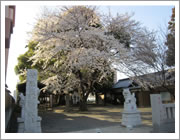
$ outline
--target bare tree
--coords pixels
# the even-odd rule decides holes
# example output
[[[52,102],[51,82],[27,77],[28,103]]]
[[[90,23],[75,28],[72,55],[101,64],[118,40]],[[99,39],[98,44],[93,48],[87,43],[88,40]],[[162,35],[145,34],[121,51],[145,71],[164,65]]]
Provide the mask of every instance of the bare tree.
[[[122,54],[120,58],[119,52],[116,52],[114,62],[117,70],[123,73],[140,84],[142,88],[147,89],[147,88],[151,90],[156,89],[161,87],[169,91],[173,96],[175,91],[168,87],[175,85],[174,84],[174,69],[168,70],[169,68],[166,63],[167,55],[166,56],[167,47],[165,42],[167,33],[160,29],[160,33],[148,31],[145,27],[141,27],[139,23],[131,19],[133,17],[131,16],[116,15],[118,16],[114,18],[112,17],[108,17],[108,24],[107,29],[108,33],[114,35],[115,38],[119,39],[121,43],[125,43],[126,49],[126,53]],[[126,45],[128,41],[128,46]]]

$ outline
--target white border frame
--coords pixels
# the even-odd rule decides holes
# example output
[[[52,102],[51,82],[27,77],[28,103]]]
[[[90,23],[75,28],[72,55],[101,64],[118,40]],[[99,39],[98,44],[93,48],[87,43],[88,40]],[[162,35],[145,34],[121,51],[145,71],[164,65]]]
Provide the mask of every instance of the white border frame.
[[[1,47],[1,66],[3,66],[1,70],[1,110],[1,137],[4,139],[24,139],[28,138],[35,139],[52,139],[52,135],[54,139],[87,139],[142,139],[143,134],[143,138],[160,139],[175,139],[179,138],[179,1],[48,1],[44,2],[47,4],[42,3],[42,1],[1,1],[1,30],[2,28],[1,35]],[[176,26],[175,24],[176,32],[175,34],[176,38],[176,43],[175,41],[176,47],[176,53],[175,57],[176,55],[175,61],[176,59],[175,68],[176,68],[175,91],[176,95],[175,108],[176,115],[175,120],[176,121],[175,126],[176,130],[175,133],[143,133],[131,133],[130,135],[123,133],[89,133],[83,133],[79,134],[73,133],[55,133],[51,134],[45,133],[5,133],[5,93],[4,95],[5,89],[5,81],[2,80],[3,79],[5,80],[5,63],[4,65],[5,59],[5,50],[3,46],[5,46],[5,39],[4,41],[5,35],[5,5],[49,5],[47,6],[54,5],[58,5],[56,4],[63,5],[108,5],[115,6],[119,5],[126,6],[154,6],[159,5],[157,6],[174,5],[175,7],[176,17]]]

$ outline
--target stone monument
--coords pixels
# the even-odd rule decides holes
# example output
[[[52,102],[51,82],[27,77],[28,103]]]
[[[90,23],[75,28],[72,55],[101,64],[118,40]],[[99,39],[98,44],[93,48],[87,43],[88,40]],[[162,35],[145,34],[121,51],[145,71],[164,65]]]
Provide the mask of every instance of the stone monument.
[[[40,91],[37,86],[37,70],[32,69],[28,69],[27,72],[26,90],[26,96],[25,96],[22,94],[20,94],[20,99],[21,97],[20,104],[21,108],[22,106],[21,117],[22,118],[18,118],[18,132],[21,133],[41,133],[41,117],[38,116],[38,111],[37,107],[38,103],[39,103],[38,98]]]
[[[130,93],[129,88],[127,88],[123,90],[123,95],[125,99],[124,105],[124,109],[122,113],[122,125],[127,126],[125,127],[132,128],[134,126],[140,125],[141,123],[141,118],[140,113],[137,109],[135,94],[133,93],[132,95],[131,92]]]

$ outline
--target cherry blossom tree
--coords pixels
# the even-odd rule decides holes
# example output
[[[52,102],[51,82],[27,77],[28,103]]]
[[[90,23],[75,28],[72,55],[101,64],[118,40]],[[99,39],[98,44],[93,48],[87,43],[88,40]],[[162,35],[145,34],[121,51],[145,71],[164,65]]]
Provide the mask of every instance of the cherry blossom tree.
[[[87,110],[86,101],[89,93],[94,91],[94,83],[102,85],[106,81],[112,76],[112,59],[115,51],[123,52],[123,45],[116,39],[111,35],[106,36],[104,28],[101,25],[101,23],[95,8],[94,7],[78,6],[74,6],[72,7],[65,7],[60,9],[60,11],[52,12],[53,13],[48,12],[44,13],[42,17],[38,21],[32,33],[32,40],[38,42],[38,48],[34,55],[31,59],[34,65],[42,61],[43,61],[44,72],[47,71],[51,71],[54,75],[43,82],[47,84],[46,88],[50,89],[53,92],[62,92],[67,94],[72,93],[77,90],[80,96],[80,110]],[[51,59],[55,59],[54,63],[49,64]]]
[[[76,91],[80,97],[80,110],[87,110],[86,102],[89,94],[95,92],[95,85],[102,85],[108,82],[110,76],[111,78],[114,67],[121,72],[131,77],[135,77],[143,87],[155,87],[158,83],[153,86],[152,78],[139,78],[139,75],[142,75],[154,72],[163,72],[158,81],[160,81],[162,85],[167,83],[165,74],[167,69],[166,62],[166,51],[163,45],[158,43],[154,32],[149,31],[138,22],[132,19],[132,15],[125,14],[121,15],[119,13],[116,17],[106,16],[102,18],[98,12],[97,12],[95,7],[81,6],[73,6],[69,7],[64,7],[52,12],[47,11],[39,18],[35,27],[32,33],[32,41],[39,42],[34,56],[30,57],[34,65],[43,62],[43,68],[45,73],[49,72],[50,74],[49,78],[43,81],[47,85],[43,90],[49,90],[55,94],[59,93],[72,94]],[[155,77],[153,80],[159,78]]]

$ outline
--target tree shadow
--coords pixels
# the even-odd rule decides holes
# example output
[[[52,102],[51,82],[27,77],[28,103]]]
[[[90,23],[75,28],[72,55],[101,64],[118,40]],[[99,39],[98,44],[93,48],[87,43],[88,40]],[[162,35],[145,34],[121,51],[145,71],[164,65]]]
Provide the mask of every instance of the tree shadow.
[[[49,111],[40,111],[38,115],[42,117],[41,125],[43,134],[44,133],[70,133],[74,131],[78,131],[90,129],[100,128],[112,126],[120,126],[121,124],[122,115],[122,111],[118,110],[113,110],[113,111],[106,107],[102,109],[100,108],[94,108],[94,107],[89,109],[89,111],[83,112],[79,111],[77,112],[76,110],[72,112],[63,112],[62,109],[64,108],[60,108],[61,112],[54,112],[53,110]],[[148,112],[140,112],[141,116],[142,122],[144,121],[143,126],[150,126],[146,124],[152,124],[152,113],[147,111]],[[21,112],[17,111],[16,110],[16,114],[14,114],[12,123],[11,124],[13,123],[11,130],[7,133],[17,133],[17,128],[18,126],[17,121],[17,117],[19,117]],[[65,114],[67,113],[68,115]]]
[[[120,122],[112,122],[104,120],[101,120],[84,116],[77,116],[79,117],[73,116],[69,117],[69,116],[59,113],[55,113],[51,112],[52,113],[44,113],[39,115],[42,117],[41,125],[42,127],[42,132],[45,133],[61,133],[77,131],[89,129],[91,129],[105,127],[117,125],[120,125]]]
[[[103,110],[92,110],[85,112],[78,112],[72,111],[74,112],[68,112],[68,114],[67,116],[65,112],[57,113],[52,111],[48,112],[43,112],[39,114],[42,118],[42,123],[41,121],[42,128],[42,132],[45,133],[69,133],[69,132],[85,130],[90,129],[101,128],[105,127],[121,125],[122,113],[123,112],[117,111],[109,112],[109,111],[105,109]],[[152,127],[151,126],[146,124],[152,124],[152,113],[150,112],[140,112],[142,121],[146,121],[146,123],[143,123],[142,126]],[[100,115],[100,119],[99,117],[95,118],[96,115]],[[90,114],[89,115],[89,116],[86,115]],[[71,115],[72,113],[72,117]]]

